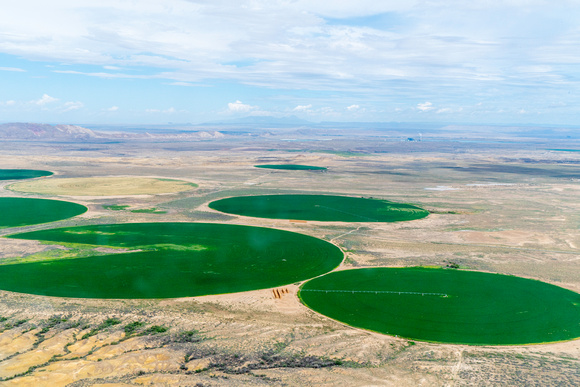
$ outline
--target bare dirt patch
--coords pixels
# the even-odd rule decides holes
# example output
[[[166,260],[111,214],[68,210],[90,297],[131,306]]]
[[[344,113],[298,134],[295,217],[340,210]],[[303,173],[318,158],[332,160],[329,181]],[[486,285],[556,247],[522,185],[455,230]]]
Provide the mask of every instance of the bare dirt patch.
[[[192,183],[180,180],[152,178],[144,177],[88,177],[86,178],[62,178],[46,179],[22,182],[13,184],[8,187],[11,191],[30,193],[54,195],[77,196],[104,196],[145,195],[180,192],[190,190],[197,186]]]

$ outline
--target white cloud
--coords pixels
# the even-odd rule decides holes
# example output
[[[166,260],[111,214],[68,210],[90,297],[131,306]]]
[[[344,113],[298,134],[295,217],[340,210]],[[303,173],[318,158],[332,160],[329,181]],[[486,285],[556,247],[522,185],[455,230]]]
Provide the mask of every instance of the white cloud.
[[[26,70],[20,68],[10,67],[0,67],[0,71],[18,72],[26,72]]]
[[[341,115],[339,112],[335,111],[336,110],[331,107],[327,106],[321,108],[317,110],[317,114],[323,117],[335,118],[339,118]]]
[[[280,116],[274,112],[265,110],[253,110],[248,114],[251,116],[262,116],[275,117]]]
[[[346,108],[348,111],[356,111],[360,109],[360,106],[355,104],[351,105]]]
[[[38,105],[43,107],[49,104],[51,104],[56,102],[60,99],[52,97],[46,94],[44,94],[40,99],[31,101],[31,103]]]
[[[312,104],[307,104],[309,105],[299,105],[294,108],[293,111],[301,112],[302,111],[306,111],[312,108]]]
[[[174,107],[170,107],[170,108],[164,110],[158,109],[146,109],[145,111],[148,113],[154,113],[169,114],[173,114],[177,112],[177,111]]]
[[[580,2],[569,0],[550,2],[546,0],[475,0],[468,2],[456,0],[360,1],[332,0],[309,1],[303,0],[240,0],[236,2],[221,0],[163,0],[120,1],[56,0],[48,2],[21,0],[4,4],[0,16],[0,52],[31,60],[51,61],[58,73],[113,79],[153,79],[176,85],[187,86],[219,80],[221,85],[230,82],[271,89],[334,91],[345,97],[332,103],[335,112],[356,112],[344,104],[352,97],[369,111],[376,107],[401,102],[408,106],[407,115],[428,112],[450,113],[449,108],[408,102],[418,95],[439,101],[455,101],[468,107],[477,100],[493,100],[505,104],[517,99],[524,106],[531,106],[548,91],[554,99],[578,89],[577,64],[580,60]],[[232,113],[256,113],[260,108],[232,101],[226,111]],[[314,106],[324,106],[328,102],[311,98]],[[75,65],[97,65],[95,72]],[[568,109],[572,113],[578,101],[570,100]],[[21,71],[15,67],[2,67],[3,71]],[[290,107],[302,102],[298,100],[284,105]]]
[[[359,1],[336,0],[332,1],[326,0],[308,1],[310,0],[300,0],[292,2],[293,7],[301,11],[311,12],[325,17],[338,18],[359,17],[368,16],[390,12],[402,12],[411,10],[415,6],[423,1],[415,0],[395,1],[357,0]]]
[[[456,108],[452,108],[446,107],[448,108],[442,108],[438,109],[435,113],[437,114],[454,113],[458,113],[462,111],[463,111],[463,109],[462,107]]]
[[[106,111],[113,112],[118,111],[119,109],[119,107],[117,106],[112,106],[108,108],[107,107]]]
[[[197,85],[187,82],[181,82],[177,81],[179,82],[173,82],[169,83],[169,85],[180,86],[184,86],[188,87],[197,86]]]
[[[101,78],[110,79],[122,78],[135,79],[146,79],[159,78],[159,75],[140,75],[119,73],[91,72],[92,73],[70,70],[53,70],[54,73],[65,74],[82,75]]]
[[[84,108],[84,103],[79,101],[73,101],[61,102],[60,98],[53,97],[47,94],[43,94],[39,99],[27,101],[23,101],[9,100],[4,102],[0,102],[0,106],[12,107],[16,111],[29,112],[34,111],[38,111],[58,113],[64,113],[78,110]]]
[[[144,76],[131,73],[120,74],[97,72],[85,74],[105,78],[160,77],[178,82],[197,82],[204,79],[229,79],[261,86],[316,89],[343,89],[370,85],[374,82],[403,78],[413,81],[453,79],[458,80],[497,80],[518,74],[515,60],[525,67],[546,69],[548,75],[556,71],[534,61],[532,52],[556,62],[563,56],[577,58],[577,40],[574,35],[580,10],[578,3],[564,0],[556,4],[538,0],[451,2],[416,0],[402,1],[271,1],[241,0],[235,3],[223,1],[147,0],[136,2],[105,0],[97,2],[60,0],[34,3],[35,12],[30,12],[30,0],[22,0],[4,6],[0,18],[0,51],[34,59],[100,65],[111,71],[146,66],[164,69],[158,74]],[[352,24],[352,18],[387,14],[384,25],[365,26],[363,19]],[[541,35],[541,40],[520,38]],[[340,18],[328,24],[324,18]],[[245,61],[244,65],[231,64]],[[543,55],[550,49],[557,50]]]
[[[74,102],[70,101],[72,102],[66,102],[62,107],[62,112],[67,112],[80,109],[84,107],[84,104],[81,102]]]
[[[237,113],[245,113],[249,112],[258,108],[257,106],[253,106],[246,104],[245,104],[238,100],[237,100],[233,103],[228,103],[228,109],[230,112]]]
[[[550,108],[560,108],[568,106],[565,102],[561,101],[556,101],[558,102],[553,102],[548,105],[547,107]]]
[[[435,109],[432,105],[432,103],[430,102],[426,102],[422,103],[418,103],[416,108],[423,112],[429,111]]]

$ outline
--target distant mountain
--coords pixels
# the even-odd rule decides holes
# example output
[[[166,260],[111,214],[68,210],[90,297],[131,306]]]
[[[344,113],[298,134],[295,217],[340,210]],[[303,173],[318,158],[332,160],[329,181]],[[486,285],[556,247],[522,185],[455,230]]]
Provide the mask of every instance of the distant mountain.
[[[218,131],[192,131],[188,132],[167,130],[150,133],[145,130],[141,131],[123,131],[122,129],[117,131],[99,131],[90,129],[75,125],[55,125],[31,123],[8,123],[4,124],[0,124],[0,139],[24,140],[61,141],[78,141],[101,140],[128,139],[146,139],[159,140],[166,139],[171,140],[188,139],[192,140],[199,139],[222,138],[226,136]]]
[[[56,139],[72,139],[85,140],[99,137],[95,132],[89,129],[74,125],[58,125],[54,126],[46,124],[26,123],[9,123],[5,124],[0,124],[0,138],[9,139],[41,139],[45,140]]]
[[[441,129],[445,131],[449,131],[477,133],[484,135],[494,134],[494,136],[503,135],[510,135],[516,137],[540,138],[555,139],[580,139],[580,134],[577,127],[558,127],[550,126],[528,125],[503,126],[497,125],[493,126],[489,125],[449,125]]]

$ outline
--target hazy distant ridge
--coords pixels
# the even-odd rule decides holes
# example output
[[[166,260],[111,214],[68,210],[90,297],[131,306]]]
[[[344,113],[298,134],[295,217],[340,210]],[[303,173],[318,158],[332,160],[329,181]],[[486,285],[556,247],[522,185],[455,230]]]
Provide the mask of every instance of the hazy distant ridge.
[[[225,136],[223,133],[216,131],[199,131],[186,133],[182,132],[149,133],[145,131],[141,132],[109,131],[97,131],[75,125],[55,125],[31,123],[8,123],[4,124],[0,124],[0,139],[27,140],[80,140],[103,139],[175,139],[214,138],[221,138]]]
[[[58,125],[54,126],[46,124],[26,123],[8,123],[6,124],[0,124],[0,138],[9,139],[66,139],[84,139],[97,138],[98,136],[95,132],[89,129],[74,125]]]

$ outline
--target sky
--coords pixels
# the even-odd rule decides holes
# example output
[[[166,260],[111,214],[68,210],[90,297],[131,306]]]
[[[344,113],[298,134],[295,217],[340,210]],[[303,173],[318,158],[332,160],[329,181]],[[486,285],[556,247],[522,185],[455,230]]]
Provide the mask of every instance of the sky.
[[[526,124],[577,125],[580,117],[580,2],[564,0],[356,0],[235,0],[22,0],[3,3],[0,15],[0,122],[30,122],[96,124],[134,124],[199,123],[230,120],[246,116],[296,117],[312,121],[448,122],[482,124]]]

